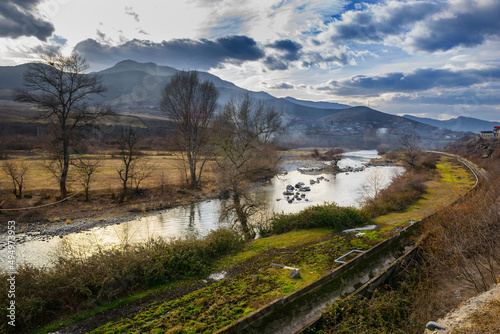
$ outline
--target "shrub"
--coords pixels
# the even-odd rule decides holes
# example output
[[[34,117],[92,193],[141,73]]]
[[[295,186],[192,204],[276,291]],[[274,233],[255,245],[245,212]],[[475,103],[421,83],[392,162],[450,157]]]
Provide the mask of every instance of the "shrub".
[[[271,220],[272,232],[278,234],[287,232],[296,229],[329,228],[336,230],[340,230],[366,224],[372,222],[367,211],[349,207],[341,207],[334,203],[314,206],[295,214],[276,214]]]
[[[393,212],[402,212],[421,198],[427,191],[427,187],[425,183],[429,177],[426,173],[408,172],[393,179],[392,183],[386,188],[381,191],[377,197],[367,202],[365,209],[371,213],[372,217],[375,217],[387,214]]]

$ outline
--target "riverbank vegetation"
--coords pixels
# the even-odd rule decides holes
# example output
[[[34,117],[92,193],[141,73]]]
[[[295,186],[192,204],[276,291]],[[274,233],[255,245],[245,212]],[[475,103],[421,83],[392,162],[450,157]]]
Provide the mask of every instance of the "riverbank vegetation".
[[[334,203],[327,203],[329,204],[318,205],[310,207],[296,214],[277,214],[272,217],[270,221],[268,230],[261,230],[264,235],[273,233],[280,234],[294,230],[321,228],[328,228],[337,231],[368,224],[371,222],[369,211],[357,209],[350,207],[341,207]]]
[[[168,241],[161,239],[154,239],[142,244],[127,245],[111,249],[102,250],[88,257],[72,256],[58,259],[52,268],[37,268],[26,265],[18,268],[16,276],[16,317],[23,320],[18,323],[17,329],[29,330],[65,314],[71,314],[97,306],[140,291],[182,280],[206,277],[213,262],[222,256],[242,249],[243,243],[241,236],[237,232],[227,229],[217,229],[205,237]],[[6,306],[8,286],[7,276],[2,274],[1,292],[0,303]],[[2,317],[6,317],[5,307],[1,312]]]

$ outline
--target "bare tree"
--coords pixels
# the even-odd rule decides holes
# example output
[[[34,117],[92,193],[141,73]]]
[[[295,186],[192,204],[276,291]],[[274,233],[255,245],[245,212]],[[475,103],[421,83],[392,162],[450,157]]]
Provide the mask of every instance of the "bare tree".
[[[336,170],[338,169],[338,162],[343,159],[342,158],[342,154],[344,153],[344,150],[340,148],[334,148],[327,151],[324,156],[324,160],[332,162],[331,163],[331,167]]]
[[[410,168],[414,168],[416,165],[421,154],[421,139],[419,135],[413,134],[408,134],[410,135],[405,135],[400,138],[399,142],[402,149],[404,153],[404,157],[403,159],[405,163],[407,163]]]
[[[143,157],[142,152],[138,150],[140,139],[135,130],[129,127],[122,129],[121,135],[119,140],[120,150],[120,159],[123,163],[123,168],[117,169],[117,171],[122,182],[122,192],[120,196],[120,202],[123,202],[126,196],[128,189],[130,183],[133,175],[133,171],[138,160]]]
[[[14,189],[13,192],[17,199],[21,199],[23,195],[22,193],[23,189],[24,177],[28,169],[28,168],[24,161],[19,164],[15,164],[14,162],[8,161],[3,164],[2,169],[12,180]]]
[[[36,104],[40,111],[38,117],[47,120],[52,126],[52,130],[58,144],[52,147],[56,148],[54,164],[58,164],[57,171],[61,198],[67,197],[66,184],[70,162],[71,148],[74,143],[78,128],[83,125],[87,125],[103,114],[103,108],[89,108],[88,104],[93,94],[102,95],[105,89],[101,82],[101,77],[93,74],[83,74],[88,68],[87,61],[78,55],[74,54],[68,57],[60,55],[55,55],[44,58],[45,63],[38,63],[30,65],[24,75],[25,89],[18,91],[15,97],[17,101]]]
[[[314,148],[312,154],[311,153],[312,157],[312,158],[317,159],[321,159],[322,156],[318,148]]]
[[[238,100],[230,102],[226,105],[222,113],[217,119],[214,128],[214,140],[215,158],[221,174],[222,185],[230,190],[232,201],[228,208],[234,212],[243,232],[248,236],[252,234],[248,219],[257,209],[258,203],[247,195],[247,187],[257,179],[272,175],[274,175],[278,161],[276,150],[270,144],[273,134],[281,129],[281,115],[272,107],[267,106],[262,102],[257,103],[247,94]]]
[[[472,196],[468,197],[461,203],[445,208],[432,217],[426,224],[426,229],[429,233],[425,240],[424,248],[426,256],[430,258],[436,263],[463,283],[479,292],[487,291],[498,279],[500,272],[500,215],[499,190],[491,188],[487,190],[483,188]]]
[[[209,127],[215,110],[217,106],[218,92],[213,83],[208,81],[200,82],[198,76],[198,72],[178,72],[165,87],[163,91],[163,96],[161,105],[163,110],[175,124],[175,132],[173,137],[176,147],[184,152],[183,158],[187,159],[187,165],[189,169],[190,187],[194,189],[199,187],[201,177],[208,155],[205,150],[209,135]]]
[[[80,175],[80,181],[85,190],[85,201],[89,201],[89,193],[90,185],[93,179],[94,175],[98,168],[102,166],[103,162],[103,157],[99,156],[92,158],[92,157],[80,155],[76,157],[76,159],[71,164],[76,167]]]
[[[133,166],[131,176],[132,183],[134,184],[136,193],[137,192],[139,192],[141,182],[145,180],[150,177],[155,170],[155,166],[152,162],[142,161],[141,164],[140,164]]]
[[[379,195],[381,190],[383,189],[386,182],[384,173],[380,169],[376,168],[371,170],[368,176],[366,183],[363,187],[365,192],[364,199],[367,204],[373,204],[375,200]]]

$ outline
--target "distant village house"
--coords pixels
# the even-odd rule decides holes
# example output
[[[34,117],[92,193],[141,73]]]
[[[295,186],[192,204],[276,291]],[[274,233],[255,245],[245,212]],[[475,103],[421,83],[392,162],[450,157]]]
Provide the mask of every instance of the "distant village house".
[[[495,126],[493,131],[481,131],[480,133],[480,137],[487,139],[490,138],[500,138],[500,126]]]

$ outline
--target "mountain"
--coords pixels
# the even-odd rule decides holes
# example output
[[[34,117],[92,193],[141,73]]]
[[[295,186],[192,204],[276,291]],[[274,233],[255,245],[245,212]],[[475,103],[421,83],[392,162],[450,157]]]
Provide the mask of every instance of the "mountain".
[[[23,64],[24,65],[12,66],[0,66],[0,99],[10,99],[12,95],[12,91],[17,88],[21,88],[23,85],[23,74],[27,69],[29,65]]]
[[[298,105],[316,108],[325,109],[340,109],[351,108],[349,107],[351,106],[342,104],[329,102],[321,102],[309,101],[301,100],[290,97],[285,97],[287,98],[283,98],[283,99]]]
[[[103,96],[94,96],[95,102],[111,105],[120,113],[136,113],[157,115],[161,113],[159,107],[161,99],[161,90],[179,70],[166,66],[160,66],[153,63],[140,63],[130,60],[124,60],[109,68],[95,73],[101,75],[103,84],[108,90]],[[265,92],[248,91],[209,73],[199,72],[199,79],[213,82],[219,93],[219,104],[223,105],[247,92],[256,100],[262,100],[278,109],[286,118],[293,119],[298,118],[312,120],[331,114],[335,110],[350,106],[327,102],[316,102],[299,100],[291,98],[277,98]],[[23,82],[22,76],[28,65],[9,67],[0,67],[0,98],[9,99],[13,90],[22,87]]]
[[[407,133],[411,133],[415,131],[421,133],[429,133],[438,130],[436,127],[413,120],[377,111],[365,106],[350,107],[352,108],[343,109],[322,118],[318,120],[319,123],[328,124],[337,128],[357,128],[358,130],[370,128],[377,130],[380,133],[389,133],[402,135]]]
[[[454,131],[470,132],[479,133],[480,131],[491,130],[496,126],[500,126],[500,122],[495,122],[487,121],[475,118],[461,116],[447,120],[439,120],[428,118],[423,118],[410,115],[405,115],[402,117],[412,120],[437,127]]]

